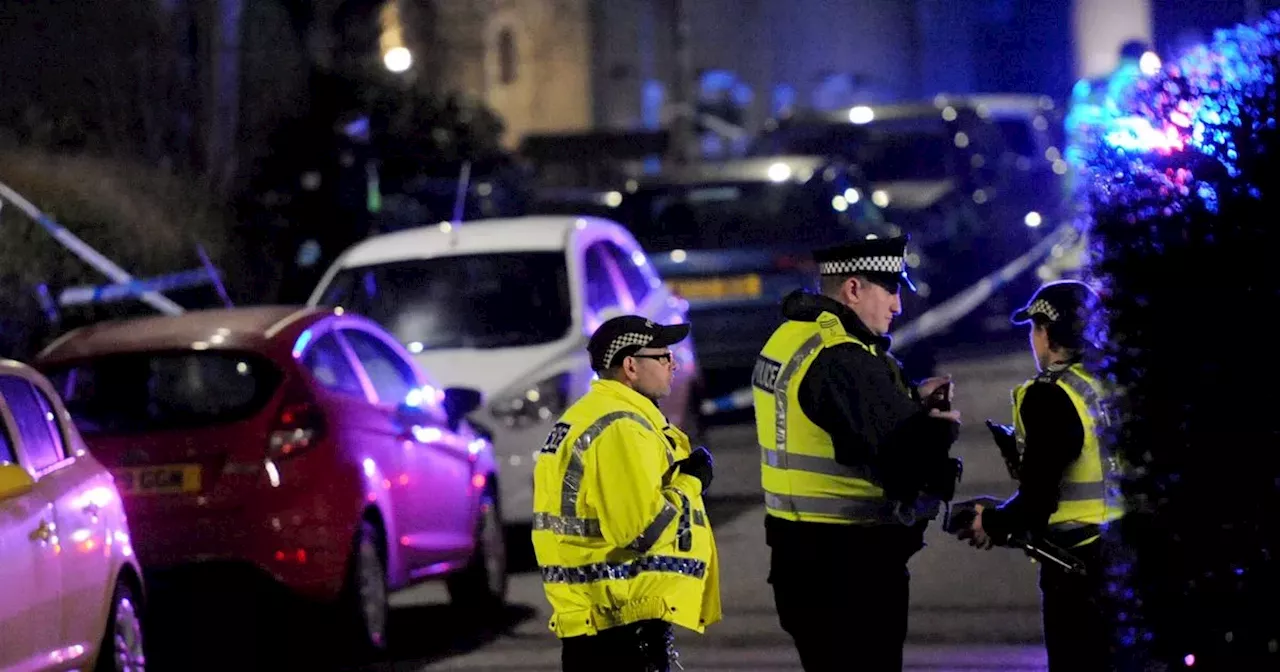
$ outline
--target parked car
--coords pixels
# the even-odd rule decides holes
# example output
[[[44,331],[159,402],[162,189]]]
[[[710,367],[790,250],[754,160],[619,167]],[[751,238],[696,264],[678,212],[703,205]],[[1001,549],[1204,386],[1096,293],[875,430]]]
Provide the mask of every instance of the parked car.
[[[871,195],[888,220],[913,235],[921,261],[913,273],[921,290],[918,295],[904,295],[904,313],[918,314],[960,292],[1030,249],[1064,222],[1067,216],[1060,118],[1053,100],[1040,96],[1010,95],[978,95],[970,96],[938,96],[934,100],[805,112],[769,121],[749,152],[761,160],[802,151],[857,163],[870,183]],[[1025,273],[952,328],[953,340],[975,342],[1019,334],[1007,319],[1020,300],[1040,283],[1034,273]]]
[[[313,306],[336,306],[374,319],[390,332],[446,385],[473,384],[490,401],[471,418],[490,430],[503,472],[500,495],[505,518],[516,524],[532,521],[532,463],[560,412],[586,392],[594,376],[585,347],[588,336],[605,320],[617,314],[639,314],[663,323],[685,322],[688,304],[669,293],[645,252],[625,229],[613,222],[591,217],[555,216],[480,221],[424,227],[370,238],[345,251],[323,277],[308,303]],[[672,394],[661,405],[668,418],[696,436],[698,366],[692,345],[687,341],[673,348],[679,366]]]
[[[637,177],[611,191],[545,190],[533,205],[540,212],[600,211],[623,225],[650,254],[650,262],[675,294],[688,301],[693,337],[709,396],[750,400],[750,369],[769,335],[783,320],[779,307],[783,296],[800,287],[816,288],[817,271],[811,255],[813,249],[870,237],[900,233],[882,219],[857,168],[839,161],[800,155],[708,163]]]
[[[128,518],[110,472],[86,450],[85,444],[50,382],[31,367],[9,360],[0,360],[0,591],[0,670],[135,670],[144,666],[143,614],[145,595],[141,569],[135,556]]]
[[[498,474],[491,447],[464,419],[481,399],[475,390],[440,387],[389,334],[371,321],[342,311],[270,306],[193,312],[182,315],[103,322],[72,331],[43,350],[36,363],[57,388],[94,455],[113,470],[138,537],[134,544],[141,564],[150,571],[202,563],[253,568],[301,596],[334,605],[354,648],[371,652],[386,646],[387,592],[423,580],[444,578],[455,604],[486,607],[503,601],[507,588],[504,540],[496,497]]]

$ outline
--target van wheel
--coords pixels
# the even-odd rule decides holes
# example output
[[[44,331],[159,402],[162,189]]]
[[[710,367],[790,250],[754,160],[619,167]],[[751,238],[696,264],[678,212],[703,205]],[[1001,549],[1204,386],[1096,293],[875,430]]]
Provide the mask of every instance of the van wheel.
[[[107,627],[101,646],[96,666],[96,672],[143,672],[146,667],[142,620],[139,606],[128,582],[122,578],[118,580],[114,591],[112,604],[107,622]]]
[[[481,501],[481,511],[477,527],[475,549],[471,560],[465,568],[445,580],[453,605],[461,609],[482,612],[495,611],[505,604],[508,590],[508,560],[505,534],[496,497],[492,488],[485,492]]]

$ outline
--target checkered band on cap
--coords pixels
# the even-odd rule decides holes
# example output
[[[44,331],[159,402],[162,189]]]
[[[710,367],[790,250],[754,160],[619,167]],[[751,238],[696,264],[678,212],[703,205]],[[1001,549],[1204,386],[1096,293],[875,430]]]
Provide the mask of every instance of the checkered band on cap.
[[[652,340],[652,335],[632,332],[627,332],[613,339],[606,351],[604,359],[601,363],[602,367],[607,368],[613,365],[613,357],[621,350],[630,346],[644,346]]]
[[[822,275],[844,275],[865,272],[872,272],[898,274],[902,273],[904,269],[904,258],[900,256],[873,256],[837,261],[820,262],[819,270]]]
[[[1042,299],[1038,299],[1031,304],[1027,309],[1028,316],[1038,314],[1043,315],[1051,321],[1055,322],[1059,319],[1060,315],[1059,311],[1046,301]]]

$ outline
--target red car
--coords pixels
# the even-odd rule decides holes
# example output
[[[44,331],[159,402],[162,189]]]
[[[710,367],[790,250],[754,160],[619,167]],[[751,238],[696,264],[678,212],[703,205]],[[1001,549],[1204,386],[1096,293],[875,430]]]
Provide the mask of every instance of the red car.
[[[400,345],[374,322],[336,310],[256,307],[99,323],[73,331],[47,347],[35,362],[61,395],[94,456],[113,471],[133,530],[136,555],[146,570],[213,561],[253,565],[299,595],[335,604],[356,646],[370,652],[386,647],[387,592],[426,579],[445,578],[453,601],[469,607],[491,607],[504,601],[507,586],[505,546],[496,495],[498,474],[490,442],[463,418],[481,403],[479,392],[462,388],[439,390]]]

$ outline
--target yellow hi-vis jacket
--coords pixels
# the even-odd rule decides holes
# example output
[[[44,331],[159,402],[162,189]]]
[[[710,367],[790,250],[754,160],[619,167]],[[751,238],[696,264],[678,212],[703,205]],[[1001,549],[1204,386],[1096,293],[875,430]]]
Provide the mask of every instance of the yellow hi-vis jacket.
[[[799,389],[806,373],[823,348],[850,342],[877,356],[875,346],[869,346],[847,333],[837,315],[823,311],[814,322],[791,320],[780,326],[766,343],[753,370],[753,395],[758,441],[762,450],[762,479],[767,513],[786,520],[850,525],[911,524],[937,516],[938,503],[922,497],[903,512],[885,498],[883,488],[875,483],[870,466],[855,467],[836,462],[832,437],[805,414],[799,402]],[[904,388],[901,393],[910,396],[910,391]]]
[[[598,379],[581,399],[567,409],[549,436],[537,460],[534,472],[533,541],[547,599],[554,610],[548,626],[560,638],[594,634],[603,629],[656,618],[700,633],[721,618],[717,551],[701,493],[701,481],[672,466],[692,452],[688,436],[669,424],[653,402],[619,382]]]
[[[1103,449],[1101,433],[1110,421],[1107,408],[1108,389],[1078,362],[1067,366],[1048,367],[1042,374],[1016,387],[1012,393],[1015,434],[1021,449],[1025,448],[1026,432],[1021,417],[1022,402],[1028,387],[1037,381],[1054,383],[1066,392],[1077,412],[1083,425],[1085,439],[1079,457],[1067,468],[1061,485],[1058,507],[1048,521],[1049,532],[1067,532],[1091,525],[1101,526],[1123,516],[1124,510],[1119,494],[1119,462],[1116,456]],[[1076,545],[1082,546],[1097,540],[1099,536],[1093,536]]]

